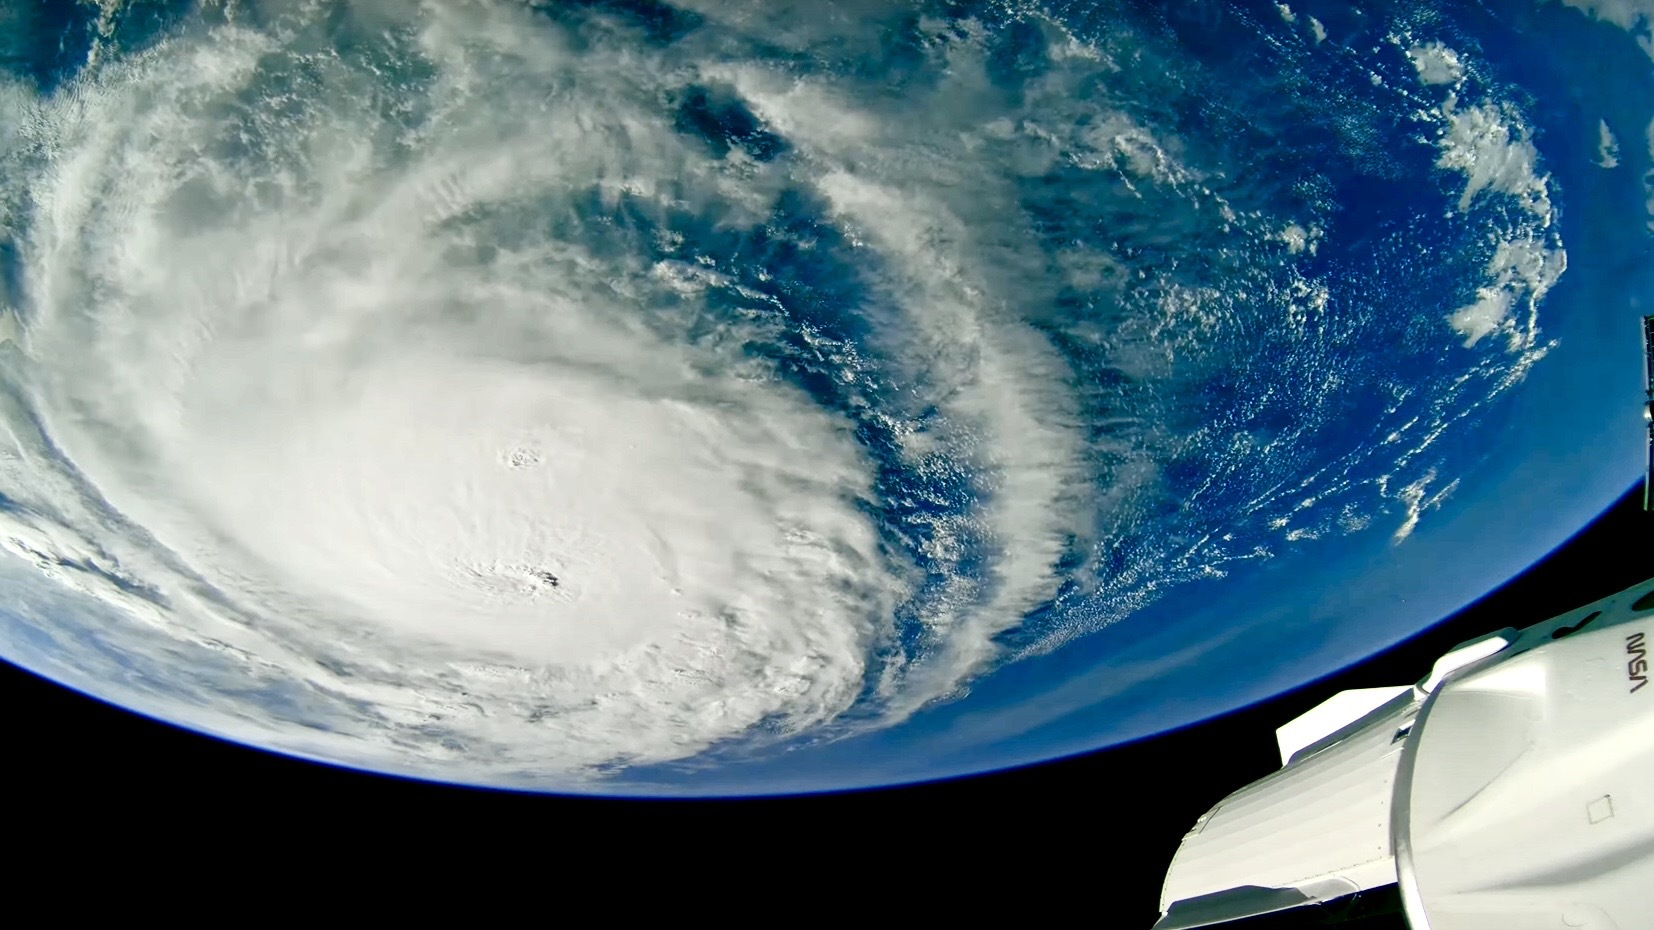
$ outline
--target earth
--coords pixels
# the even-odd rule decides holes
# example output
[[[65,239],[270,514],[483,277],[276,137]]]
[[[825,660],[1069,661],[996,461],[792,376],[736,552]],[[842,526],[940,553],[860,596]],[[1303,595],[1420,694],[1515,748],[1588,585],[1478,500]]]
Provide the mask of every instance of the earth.
[[[1428,627],[1543,557],[1632,486],[1643,469],[1639,320],[1654,293],[1654,6],[1645,0],[1336,1],[958,0],[218,0],[0,0],[0,657],[98,699],[205,734],[327,763],[451,783],[584,794],[725,795],[833,790],[963,775],[1075,754],[1182,727],[1323,677]]]

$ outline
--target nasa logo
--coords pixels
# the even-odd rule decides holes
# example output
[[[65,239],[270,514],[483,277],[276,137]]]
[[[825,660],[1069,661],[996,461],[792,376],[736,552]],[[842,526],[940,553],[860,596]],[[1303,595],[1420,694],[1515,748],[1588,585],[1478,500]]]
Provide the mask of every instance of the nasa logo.
[[[1630,689],[1630,693],[1635,693],[1647,685],[1648,681],[1647,674],[1648,667],[1647,654],[1647,648],[1645,644],[1645,634],[1640,632],[1628,635],[1626,652],[1631,657],[1628,661],[1628,676],[1633,684]]]

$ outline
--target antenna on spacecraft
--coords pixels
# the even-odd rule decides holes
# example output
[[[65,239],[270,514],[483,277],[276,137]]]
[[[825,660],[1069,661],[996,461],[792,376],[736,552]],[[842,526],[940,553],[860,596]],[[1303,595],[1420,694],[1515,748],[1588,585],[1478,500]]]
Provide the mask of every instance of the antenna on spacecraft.
[[[1643,412],[1648,432],[1646,446],[1644,500],[1644,511],[1654,510],[1654,315],[1644,315],[1642,319],[1642,336],[1644,363],[1645,404]]]

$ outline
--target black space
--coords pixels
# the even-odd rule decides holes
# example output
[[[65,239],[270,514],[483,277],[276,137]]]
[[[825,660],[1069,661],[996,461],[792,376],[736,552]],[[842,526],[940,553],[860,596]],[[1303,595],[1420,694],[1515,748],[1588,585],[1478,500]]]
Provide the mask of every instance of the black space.
[[[577,860],[586,867],[617,868],[636,879],[687,871],[723,876],[722,895],[748,883],[804,879],[809,896],[840,907],[863,894],[917,895],[941,908],[1002,907],[1014,897],[1044,911],[1054,907],[1093,927],[1147,928],[1156,919],[1160,879],[1185,829],[1220,797],[1277,767],[1273,729],[1340,689],[1410,683],[1424,676],[1436,656],[1461,641],[1502,626],[1526,626],[1654,576],[1654,515],[1642,513],[1640,485],[1548,559],[1474,605],[1405,644],[1331,678],[1215,721],[1157,738],[1036,767],[959,780],[878,791],[747,801],[690,802],[614,801],[458,789],[337,770],[244,749],[140,718],[0,664],[4,775],[14,843],[74,829],[77,842],[121,842],[128,850],[147,846],[153,831],[231,856],[299,847],[305,856],[368,860],[420,851],[484,862],[517,860],[526,840],[530,863]],[[1349,925],[1365,930],[1405,926],[1392,915]],[[1245,924],[1247,930],[1321,923],[1266,921]]]

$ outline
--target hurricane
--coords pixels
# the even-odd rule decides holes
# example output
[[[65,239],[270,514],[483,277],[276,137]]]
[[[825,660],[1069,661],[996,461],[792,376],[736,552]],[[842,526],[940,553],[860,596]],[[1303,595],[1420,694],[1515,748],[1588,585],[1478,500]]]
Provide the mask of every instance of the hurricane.
[[[1422,15],[1370,23],[1371,47],[1337,52],[1337,25],[1275,4],[1234,5],[1210,24],[1142,3],[651,0],[266,0],[128,5],[77,6],[85,38],[67,62],[0,71],[0,541],[10,553],[7,656],[118,704],[232,739],[359,767],[478,784],[597,792],[626,771],[766,757],[889,731],[966,696],[998,670],[1065,654],[1175,592],[1347,536],[1403,546],[1453,498],[1477,455],[1462,444],[1556,348],[1541,311],[1567,267],[1559,193],[1520,94],[1463,38]],[[1239,99],[1219,53],[1191,42],[1192,31],[1241,37],[1286,63]],[[58,26],[27,2],[0,6],[18,37]]]

